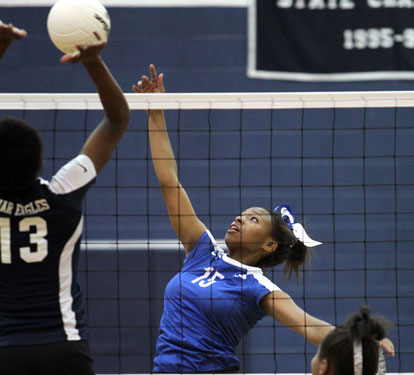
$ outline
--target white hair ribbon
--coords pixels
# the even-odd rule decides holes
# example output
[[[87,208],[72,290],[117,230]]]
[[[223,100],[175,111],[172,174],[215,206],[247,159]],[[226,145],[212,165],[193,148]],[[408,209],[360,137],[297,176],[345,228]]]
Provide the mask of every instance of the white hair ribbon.
[[[274,208],[274,212],[280,210],[280,214],[282,218],[288,225],[297,239],[302,242],[305,246],[310,247],[314,247],[322,244],[322,243],[314,240],[309,237],[304,228],[300,223],[295,223],[294,217],[291,209],[289,205],[280,205]]]
[[[362,346],[362,342],[359,340],[354,340],[353,343],[353,350],[354,370],[354,375],[362,375],[363,369],[363,359]]]

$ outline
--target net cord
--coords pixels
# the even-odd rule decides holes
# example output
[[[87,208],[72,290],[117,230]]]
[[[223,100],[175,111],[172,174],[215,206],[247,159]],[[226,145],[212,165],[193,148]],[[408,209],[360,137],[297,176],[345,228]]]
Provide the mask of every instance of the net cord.
[[[125,94],[131,110],[146,109],[270,109],[323,108],[404,107],[414,107],[414,91],[362,91],[358,92],[300,92],[278,93],[267,92],[263,93],[174,93],[152,94]],[[98,94],[92,93],[87,94],[75,93],[71,94],[55,93],[1,93],[0,98],[0,110],[48,110],[52,109],[65,110],[101,110],[102,106]]]

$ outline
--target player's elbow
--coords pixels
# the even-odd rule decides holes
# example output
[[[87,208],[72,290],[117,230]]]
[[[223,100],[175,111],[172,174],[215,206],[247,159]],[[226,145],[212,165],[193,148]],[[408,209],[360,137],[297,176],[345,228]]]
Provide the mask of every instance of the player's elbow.
[[[115,118],[111,119],[111,121],[117,125],[119,127],[126,128],[128,125],[130,121],[130,111],[128,106],[126,106],[126,107],[119,111],[119,112]]]
[[[114,114],[109,115],[111,116],[106,115],[106,122],[110,127],[111,131],[115,133],[114,135],[119,133],[123,134],[123,133],[126,129],[130,121],[130,111],[128,107],[122,110],[121,110]]]
[[[181,188],[181,185],[178,179],[178,176],[172,171],[169,173],[164,173],[160,175],[158,175],[159,184],[161,188],[167,192],[172,190]]]

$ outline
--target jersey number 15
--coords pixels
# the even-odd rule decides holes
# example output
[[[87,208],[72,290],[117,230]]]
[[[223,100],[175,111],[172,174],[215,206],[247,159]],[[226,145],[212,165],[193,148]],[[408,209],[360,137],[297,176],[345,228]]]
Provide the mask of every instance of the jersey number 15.
[[[48,243],[45,238],[47,235],[47,223],[42,217],[25,217],[19,223],[19,232],[29,232],[33,226],[37,231],[30,233],[30,244],[36,245],[36,251],[31,251],[30,246],[22,247],[20,249],[20,257],[27,263],[41,262],[48,255]],[[11,264],[12,260],[11,253],[11,239],[10,218],[0,218],[0,241],[1,263],[6,264]]]

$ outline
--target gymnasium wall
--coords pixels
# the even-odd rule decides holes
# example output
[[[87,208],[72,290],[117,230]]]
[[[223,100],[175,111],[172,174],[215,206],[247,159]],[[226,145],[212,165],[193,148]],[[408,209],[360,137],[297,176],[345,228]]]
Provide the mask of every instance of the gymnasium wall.
[[[413,319],[412,314],[414,281],[411,268],[398,274],[392,268],[413,266],[413,202],[410,189],[402,187],[397,206],[392,191],[386,194],[373,188],[368,191],[368,212],[375,217],[366,232],[362,233],[364,191],[360,188],[363,181],[373,184],[387,182],[396,172],[401,184],[412,185],[414,181],[411,152],[412,129],[398,135],[397,148],[404,158],[394,172],[389,139],[393,133],[388,129],[395,122],[394,109],[337,112],[337,126],[357,128],[338,137],[339,156],[360,158],[365,155],[378,156],[382,161],[368,170],[359,161],[337,166],[336,175],[344,186],[335,205],[340,225],[336,239],[344,242],[333,251],[332,196],[332,143],[329,128],[307,133],[304,143],[309,160],[304,178],[308,189],[278,187],[278,176],[283,175],[286,181],[296,186],[301,178],[298,143],[301,129],[318,128],[321,120],[332,125],[333,111],[321,111],[317,117],[312,111],[307,112],[304,121],[300,110],[273,113],[275,124],[285,121],[290,130],[278,134],[288,142],[277,139],[269,145],[269,112],[246,114],[241,128],[263,127],[254,137],[243,136],[243,149],[247,158],[258,158],[259,164],[247,165],[241,178],[237,160],[211,163],[210,176],[215,183],[216,189],[203,188],[209,174],[206,161],[182,162],[182,178],[197,209],[219,240],[223,237],[226,226],[240,210],[254,204],[268,206],[273,196],[301,211],[302,193],[306,213],[322,212],[324,216],[310,215],[309,228],[316,238],[328,243],[315,253],[313,268],[318,271],[306,274],[305,282],[285,281],[279,270],[270,271],[269,276],[311,313],[332,322],[340,322],[366,300],[379,312],[395,320],[398,312],[404,331],[392,330],[390,336],[403,351],[400,364],[397,359],[388,361],[389,371],[414,371]],[[87,296],[92,348],[98,373],[150,373],[165,284],[183,262],[183,252],[155,244],[150,246],[145,241],[161,241],[174,238],[148,157],[148,148],[145,130],[145,113],[133,113],[129,135],[121,143],[117,155],[120,161],[111,161],[88,196],[86,206],[88,218],[84,236],[90,241],[105,242],[87,248],[82,254],[79,277]],[[243,7],[200,7],[126,8],[110,7],[112,30],[103,58],[126,93],[153,62],[164,75],[167,92],[248,92],[382,90],[411,90],[414,84],[409,81],[393,81],[353,83],[305,83],[251,79],[246,78],[247,44],[247,9]],[[0,92],[40,92],[95,92],[81,65],[59,65],[60,53],[49,40],[46,29],[47,7],[0,7],[0,18],[26,29],[30,35],[25,41],[14,44],[0,65]],[[244,372],[307,372],[315,347],[304,343],[302,338],[283,327],[275,327],[270,319],[264,319],[246,338],[238,348]],[[99,119],[100,113],[89,113],[86,122],[84,113],[48,111],[44,113],[28,112],[27,119],[41,127],[46,146],[45,178],[49,178],[57,167],[79,150],[85,135],[84,125],[89,131]],[[206,158],[208,113],[182,112],[180,118],[173,112],[166,114],[175,150],[181,145],[184,158]],[[211,155],[238,158],[240,141],[233,135],[240,128],[239,111],[212,114],[211,125],[226,131],[212,137]],[[273,147],[276,156],[291,156],[292,160],[269,173],[269,160],[262,151]],[[403,240],[397,256],[386,241],[395,237],[395,211],[402,213],[397,235]],[[402,110],[397,124],[404,129],[412,126],[412,110]],[[367,141],[363,139],[362,129],[366,123],[382,128]],[[363,244],[366,239],[378,238],[376,245],[364,252]],[[234,181],[240,180],[248,187],[240,198]],[[141,246],[126,246],[130,240],[142,240]],[[177,128],[201,131],[176,134]],[[365,272],[366,262],[378,271]],[[380,205],[387,214],[375,215]],[[224,189],[225,181],[231,181],[232,189]],[[122,245],[112,244],[114,237],[122,241]],[[343,270],[333,273],[334,266]],[[120,216],[112,216],[116,208]]]

